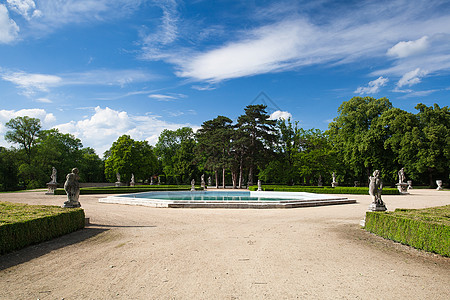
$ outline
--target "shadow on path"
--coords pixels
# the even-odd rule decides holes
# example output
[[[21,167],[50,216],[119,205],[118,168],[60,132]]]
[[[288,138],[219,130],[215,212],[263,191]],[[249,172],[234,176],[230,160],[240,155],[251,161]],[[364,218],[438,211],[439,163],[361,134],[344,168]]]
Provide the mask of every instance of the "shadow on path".
[[[154,228],[158,226],[153,225],[104,225],[91,223],[88,225],[93,227],[108,228]]]
[[[110,229],[99,228],[95,228],[88,227],[71,233],[51,240],[34,245],[29,246],[19,250],[14,251],[10,253],[6,254],[0,256],[0,271],[29,261],[61,248],[78,243],[93,237],[101,233],[109,230]],[[103,225],[99,225],[96,227],[100,227]]]

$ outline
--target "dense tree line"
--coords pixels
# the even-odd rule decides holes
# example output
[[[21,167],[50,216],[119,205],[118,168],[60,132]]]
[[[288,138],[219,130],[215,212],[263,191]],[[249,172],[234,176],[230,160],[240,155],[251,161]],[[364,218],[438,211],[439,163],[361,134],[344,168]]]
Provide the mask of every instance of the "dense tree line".
[[[325,184],[330,184],[332,171],[337,173],[340,184],[353,185],[356,180],[362,185],[366,185],[368,176],[376,169],[380,169],[385,182],[393,184],[397,181],[397,171],[404,166],[408,178],[419,184],[435,185],[435,179],[449,180],[450,160],[450,112],[448,107],[416,105],[417,113],[410,113],[394,107],[387,98],[355,97],[339,106],[337,116],[326,131],[315,129],[306,130],[290,120],[271,120],[264,105],[249,105],[235,123],[224,115],[205,121],[196,133],[189,127],[163,131],[154,148],[145,141],[136,141],[127,135],[119,136],[101,160],[92,148],[83,148],[81,141],[70,134],[63,134],[56,129],[42,130],[39,119],[19,116],[5,124],[10,129],[5,136],[6,141],[16,144],[18,148],[0,148],[0,190],[24,188],[44,187],[53,166],[62,174],[67,174],[74,165],[80,169],[81,180],[86,182],[115,181],[117,172],[121,174],[122,182],[130,181],[133,173],[137,182],[149,182],[159,176],[163,183],[189,183],[191,179],[199,180],[202,173],[212,178],[217,186],[231,185],[237,187],[254,184],[258,178],[266,183],[316,185],[320,179]]]

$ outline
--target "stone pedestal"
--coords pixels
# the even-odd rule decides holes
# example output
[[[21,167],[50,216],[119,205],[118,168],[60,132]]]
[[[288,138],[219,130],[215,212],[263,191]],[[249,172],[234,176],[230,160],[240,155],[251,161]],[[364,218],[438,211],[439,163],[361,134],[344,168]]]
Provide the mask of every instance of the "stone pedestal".
[[[332,182],[332,187],[337,187],[338,186],[338,182]]]
[[[123,185],[122,182],[115,182],[115,187],[121,187]]]
[[[401,194],[408,194],[408,184],[406,183],[397,183],[396,185],[398,189]]]
[[[375,203],[371,203],[368,209],[370,211],[386,211],[387,209],[384,203],[383,204]]]
[[[436,180],[437,188],[436,190],[442,190],[443,189],[442,186],[442,180]]]
[[[47,182],[48,190],[45,194],[48,195],[54,195],[55,191],[57,188],[58,184],[53,182],[49,182],[48,184]]]
[[[408,189],[413,189],[412,184],[412,180],[408,180],[407,182],[408,186],[407,189],[410,190]]]
[[[67,200],[69,201],[65,201],[63,207],[66,208],[76,208],[81,207],[81,205],[79,201],[71,201]]]

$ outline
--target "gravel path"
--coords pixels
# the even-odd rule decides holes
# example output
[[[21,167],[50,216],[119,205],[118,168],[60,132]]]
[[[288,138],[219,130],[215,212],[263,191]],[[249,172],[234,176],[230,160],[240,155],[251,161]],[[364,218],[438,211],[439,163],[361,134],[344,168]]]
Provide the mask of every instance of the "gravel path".
[[[369,195],[347,196],[357,200],[358,204],[292,209],[242,210],[234,209],[170,209],[97,203],[104,195],[82,195],[80,201],[91,224],[83,230],[37,245],[32,246],[0,257],[0,299],[297,299],[450,299],[450,259],[421,251],[380,238],[360,229],[359,223],[370,203]],[[389,210],[397,208],[420,208],[450,204],[450,191],[413,190],[409,196],[382,196]],[[47,196],[42,192],[0,194],[0,201],[61,205],[65,200],[65,196]]]

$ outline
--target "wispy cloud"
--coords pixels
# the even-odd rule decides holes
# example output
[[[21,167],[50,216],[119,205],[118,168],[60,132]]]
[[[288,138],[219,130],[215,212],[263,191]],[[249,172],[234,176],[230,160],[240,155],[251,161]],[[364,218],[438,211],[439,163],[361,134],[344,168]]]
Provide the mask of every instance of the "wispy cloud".
[[[318,1],[314,3],[297,3],[292,10],[280,9],[281,5],[273,5],[267,8],[256,8],[254,22],[244,28],[227,28],[222,32],[227,32],[226,37],[218,36],[215,43],[196,44],[190,48],[186,48],[186,44],[178,45],[176,39],[170,38],[170,48],[158,47],[165,43],[148,43],[143,49],[147,59],[160,59],[175,65],[177,70],[176,75],[196,81],[214,83],[229,79],[283,71],[294,70],[311,65],[334,66],[340,64],[354,63],[366,59],[377,59],[380,66],[392,63],[392,67],[374,71],[371,75],[382,76],[392,75],[400,77],[411,70],[411,62],[417,64],[420,60],[423,64],[415,66],[428,71],[426,64],[433,64],[435,70],[450,70],[450,43],[444,41],[450,33],[450,20],[448,16],[448,6],[441,9],[434,9],[442,3],[438,1],[398,1],[362,1],[355,5],[344,3],[332,5],[333,9],[327,7],[328,1]],[[316,14],[318,7],[322,14]],[[175,35],[166,34],[167,38]],[[161,22],[162,29],[166,23]],[[264,23],[264,15],[267,19]]]
[[[18,36],[20,30],[18,25],[16,24],[14,20],[10,19],[8,10],[4,4],[0,4],[0,43],[8,44],[16,40]]]
[[[424,77],[427,73],[427,72],[422,70],[419,68],[416,69],[405,74],[402,77],[398,82],[397,85],[399,87],[407,86],[411,86],[416,84],[420,82],[422,77]]]
[[[172,101],[180,98],[184,98],[187,96],[183,94],[151,94],[147,96],[150,98],[159,101]]]
[[[389,79],[381,76],[380,77],[372,81],[370,81],[366,87],[359,87],[353,92],[355,93],[363,95],[364,94],[373,94],[378,93],[381,87],[385,86]]]
[[[127,85],[139,82],[145,82],[157,78],[157,76],[142,70],[93,70],[79,73],[69,73],[54,75],[50,74],[28,73],[22,71],[18,72],[13,72],[5,71],[0,74],[1,79],[14,83],[20,89],[22,94],[29,96],[35,95],[38,92],[49,92],[50,88],[55,87],[71,85],[106,85],[123,87]]]

